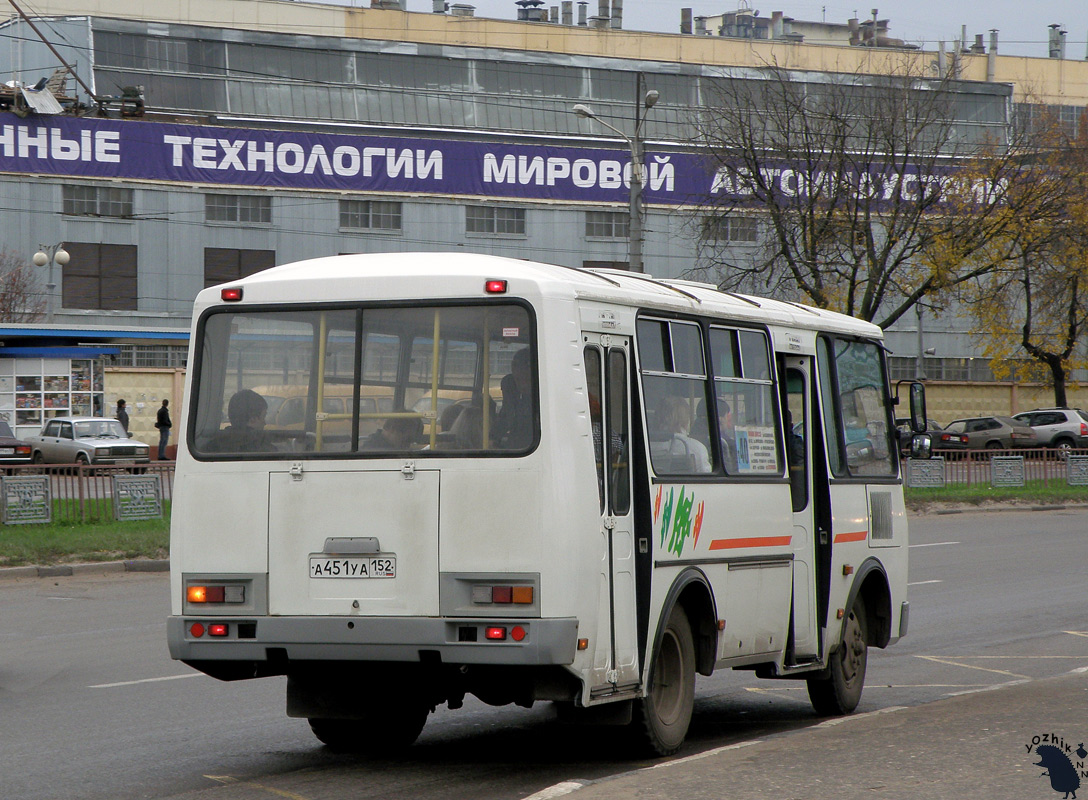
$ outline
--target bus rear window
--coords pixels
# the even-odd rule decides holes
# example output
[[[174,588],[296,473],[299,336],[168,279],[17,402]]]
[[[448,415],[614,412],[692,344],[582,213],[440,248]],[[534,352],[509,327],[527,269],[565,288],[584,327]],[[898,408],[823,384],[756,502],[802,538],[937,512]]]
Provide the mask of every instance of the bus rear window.
[[[189,446],[201,458],[284,458],[315,454],[349,454],[365,457],[441,454],[510,454],[527,452],[537,440],[536,386],[532,320],[525,306],[506,304],[455,306],[223,311],[210,314],[201,323]]]

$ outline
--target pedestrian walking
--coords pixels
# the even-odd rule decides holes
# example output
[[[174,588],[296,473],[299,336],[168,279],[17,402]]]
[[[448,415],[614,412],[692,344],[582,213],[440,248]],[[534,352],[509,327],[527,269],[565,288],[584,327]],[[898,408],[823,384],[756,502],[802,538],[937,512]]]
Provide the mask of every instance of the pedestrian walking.
[[[126,402],[123,398],[117,401],[116,413],[115,415],[116,419],[120,421],[127,436],[129,432],[129,416],[126,407]]]
[[[158,459],[161,461],[167,458],[166,451],[172,426],[172,422],[170,416],[168,407],[169,403],[169,399],[163,399],[161,407],[157,410],[157,420],[154,426],[159,429],[160,437],[159,436]]]

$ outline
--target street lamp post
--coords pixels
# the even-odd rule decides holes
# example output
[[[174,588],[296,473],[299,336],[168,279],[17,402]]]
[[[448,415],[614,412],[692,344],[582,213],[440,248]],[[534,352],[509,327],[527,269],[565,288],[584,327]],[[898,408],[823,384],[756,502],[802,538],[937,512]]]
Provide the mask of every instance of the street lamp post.
[[[624,139],[629,146],[631,154],[631,166],[629,208],[629,269],[633,272],[643,273],[642,195],[644,184],[644,169],[641,130],[645,117],[645,112],[654,106],[660,97],[656,90],[649,90],[641,97],[636,109],[634,132],[630,136],[596,115],[590,107],[584,104],[576,104],[572,109],[573,113],[581,117],[595,120]],[[641,75],[638,85],[641,89]]]
[[[32,260],[35,266],[43,267],[48,265],[49,269],[46,287],[47,293],[47,321],[52,322],[54,317],[54,296],[57,286],[53,277],[53,264],[63,267],[70,262],[70,254],[64,249],[63,242],[55,245],[39,245],[39,250],[33,255]]]

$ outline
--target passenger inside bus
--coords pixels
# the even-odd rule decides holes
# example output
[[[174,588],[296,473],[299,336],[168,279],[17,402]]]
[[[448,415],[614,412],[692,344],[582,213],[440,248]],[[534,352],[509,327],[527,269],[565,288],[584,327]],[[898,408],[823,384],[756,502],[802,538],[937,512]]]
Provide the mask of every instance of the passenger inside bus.
[[[732,408],[729,402],[723,397],[718,396],[717,401],[717,407],[719,422],[719,427],[722,455],[726,474],[734,474],[738,473],[735,426]]]
[[[422,418],[418,417],[390,417],[385,420],[383,427],[368,436],[361,445],[361,450],[371,450],[400,451],[412,449],[420,440],[423,430]]]
[[[689,435],[692,421],[691,403],[683,397],[671,395],[665,397],[657,411],[654,418],[655,425],[665,435],[661,441],[655,442],[651,453],[656,468],[663,472],[680,473],[705,473],[711,471],[711,462],[706,446]]]
[[[511,363],[511,372],[501,380],[502,405],[494,425],[493,439],[498,447],[509,449],[524,449],[532,443],[532,424],[533,420],[531,374],[529,358],[529,348],[525,347],[514,354]]]
[[[243,389],[233,395],[228,404],[229,426],[213,435],[208,449],[213,452],[260,452],[275,450],[271,439],[265,431],[266,416],[268,405],[263,397],[251,389]]]

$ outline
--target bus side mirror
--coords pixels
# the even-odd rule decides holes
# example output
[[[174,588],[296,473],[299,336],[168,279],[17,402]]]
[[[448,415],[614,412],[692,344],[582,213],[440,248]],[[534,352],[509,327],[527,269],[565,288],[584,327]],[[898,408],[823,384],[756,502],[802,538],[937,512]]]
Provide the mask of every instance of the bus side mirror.
[[[932,454],[932,437],[928,434],[914,434],[912,437],[910,451],[910,457],[914,459],[929,459]]]
[[[910,383],[909,398],[911,429],[916,433],[925,433],[928,427],[925,394],[925,388],[923,384],[919,382]]]
[[[928,417],[926,407],[924,383],[916,381],[899,381],[896,386],[896,395],[893,401],[894,406],[900,404],[899,389],[904,382],[909,384],[908,398],[909,408],[910,428],[912,432],[918,434],[925,433],[928,428]]]

